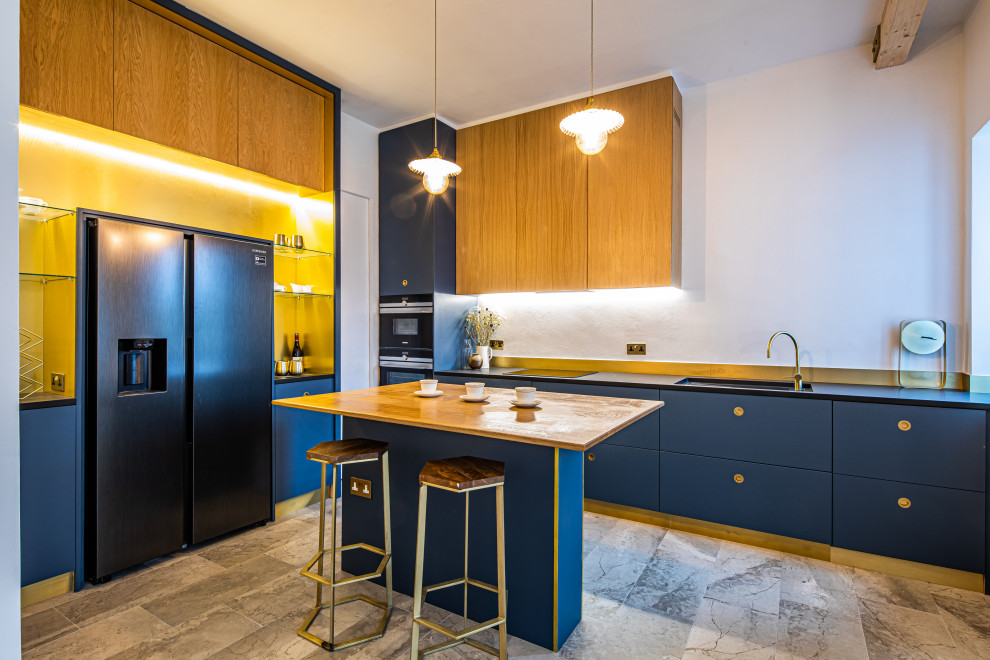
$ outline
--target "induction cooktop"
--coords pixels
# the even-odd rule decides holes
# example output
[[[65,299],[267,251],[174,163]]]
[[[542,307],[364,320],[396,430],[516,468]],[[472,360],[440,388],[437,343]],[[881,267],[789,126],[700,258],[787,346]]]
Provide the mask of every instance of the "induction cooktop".
[[[525,369],[506,373],[514,375],[524,375],[563,378],[576,378],[593,374],[598,372],[550,369]]]

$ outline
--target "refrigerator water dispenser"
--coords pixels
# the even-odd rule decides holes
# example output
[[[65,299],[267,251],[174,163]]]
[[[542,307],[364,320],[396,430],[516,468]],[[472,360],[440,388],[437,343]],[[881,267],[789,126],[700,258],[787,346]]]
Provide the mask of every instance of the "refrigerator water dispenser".
[[[167,340],[163,338],[155,339],[118,339],[118,395],[122,396],[167,391]]]

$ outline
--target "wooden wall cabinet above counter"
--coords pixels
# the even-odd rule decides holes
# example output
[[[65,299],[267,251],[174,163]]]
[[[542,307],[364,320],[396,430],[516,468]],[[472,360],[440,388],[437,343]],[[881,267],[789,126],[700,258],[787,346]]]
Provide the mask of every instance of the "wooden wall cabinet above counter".
[[[680,286],[681,160],[681,96],[671,76],[596,96],[596,105],[621,112],[626,124],[610,137],[603,152],[587,157],[558,129],[561,119],[585,107],[584,99],[458,130],[458,158],[464,172],[457,177],[457,294]]]
[[[243,47],[149,0],[21,0],[20,76],[21,104],[76,119],[249,170],[316,191],[333,190],[334,94],[264,59]]]

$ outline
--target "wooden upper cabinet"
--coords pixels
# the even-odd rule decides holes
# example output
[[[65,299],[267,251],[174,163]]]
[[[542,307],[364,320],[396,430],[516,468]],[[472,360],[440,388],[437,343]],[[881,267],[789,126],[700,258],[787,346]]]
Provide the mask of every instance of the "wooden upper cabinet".
[[[609,137],[603,152],[588,158],[588,288],[614,288],[680,286],[681,96],[671,77],[662,79],[598,95],[596,101],[597,106],[619,111],[626,118],[623,127]]]
[[[113,128],[113,0],[20,0],[20,102],[25,105],[107,128]]]
[[[332,189],[332,182],[325,182],[325,110],[323,97],[251,61],[240,59],[238,66],[238,112],[237,125],[238,165],[284,181],[319,190]]]
[[[238,165],[237,130],[237,64],[239,57],[230,51],[128,0],[115,0],[114,61],[114,128],[119,131],[192,153],[231,164]]]
[[[456,290],[458,294],[469,294],[517,291],[516,276],[517,225],[516,221],[517,137],[518,124],[516,116],[463,129],[457,132],[457,160],[463,171],[455,180],[457,200],[456,215]]]
[[[516,183],[516,291],[580,290],[588,288],[587,266],[588,228],[587,218],[588,160],[559,129],[560,120],[573,112],[583,109],[585,102],[581,101],[546,108],[518,116]]]

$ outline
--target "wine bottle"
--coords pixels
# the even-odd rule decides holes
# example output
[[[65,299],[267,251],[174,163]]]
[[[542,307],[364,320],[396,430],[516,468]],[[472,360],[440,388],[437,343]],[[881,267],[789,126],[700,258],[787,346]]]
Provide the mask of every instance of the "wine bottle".
[[[295,339],[294,346],[292,352],[292,358],[293,362],[297,362],[302,365],[303,356],[303,352],[300,345],[299,333],[295,333]]]

